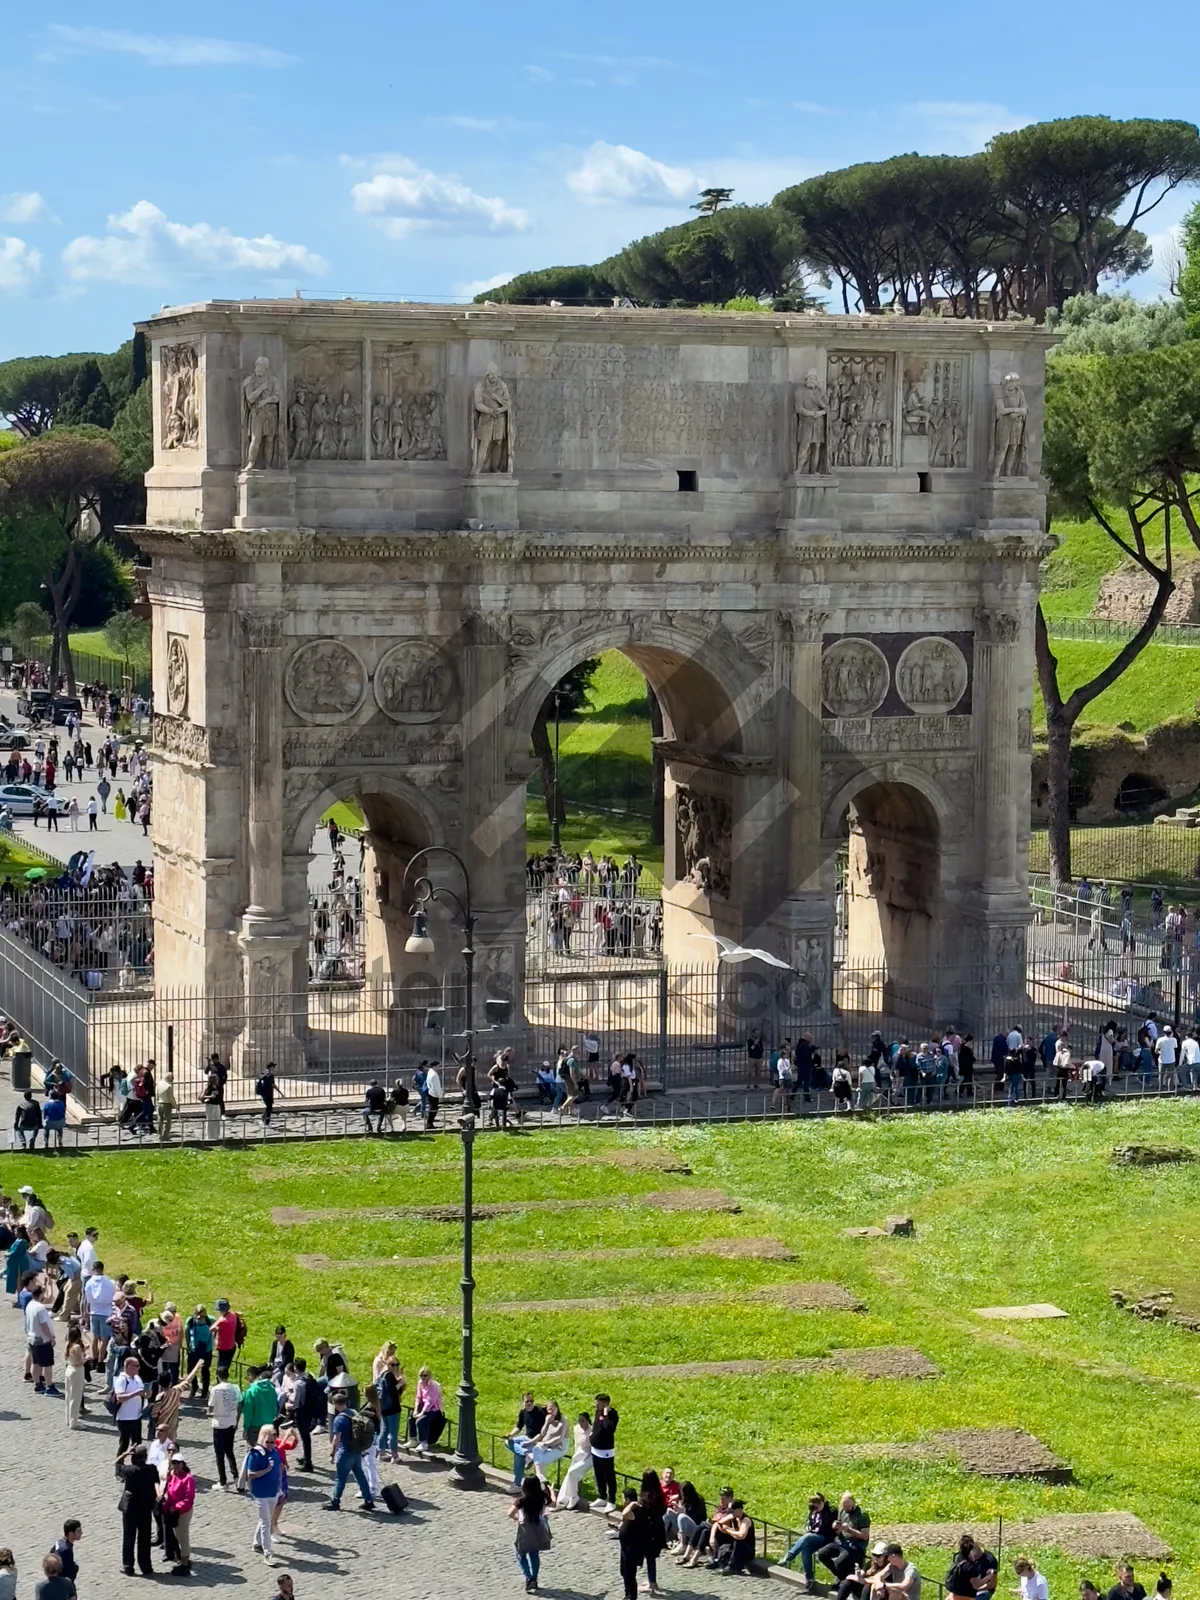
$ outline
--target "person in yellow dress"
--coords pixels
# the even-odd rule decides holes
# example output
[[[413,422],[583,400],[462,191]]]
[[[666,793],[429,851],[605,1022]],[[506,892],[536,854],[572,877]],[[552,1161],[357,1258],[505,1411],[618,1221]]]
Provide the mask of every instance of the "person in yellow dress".
[[[116,820],[121,821],[127,821],[128,815],[127,802],[124,793],[122,789],[118,789],[114,810]]]

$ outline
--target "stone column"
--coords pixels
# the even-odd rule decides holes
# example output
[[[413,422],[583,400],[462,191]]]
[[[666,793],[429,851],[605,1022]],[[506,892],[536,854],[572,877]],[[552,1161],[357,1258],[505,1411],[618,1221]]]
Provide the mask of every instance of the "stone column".
[[[977,734],[977,782],[981,885],[985,894],[1010,893],[1018,886],[1016,854],[1019,754],[1018,750],[1019,654],[1020,615],[1014,610],[980,610],[976,617],[973,711]]]
[[[247,1081],[241,1087],[243,1094],[271,1060],[282,1070],[296,1069],[305,1060],[297,1032],[307,1027],[306,996],[292,994],[293,962],[299,940],[283,909],[282,618],[277,612],[242,613],[240,623],[244,673],[246,838],[248,902],[237,937],[243,955],[245,1016],[243,1029],[231,1052],[231,1067]]]
[[[1022,675],[1029,670],[1028,653],[1020,648],[1021,618],[1017,606],[1001,603],[976,612],[973,712],[976,735],[976,830],[979,843],[977,915],[980,923],[976,950],[958,952],[964,984],[990,1009],[1018,1001],[1024,995],[1026,980],[1026,932],[1030,916],[1023,863],[1017,860],[1018,806],[1029,804],[1028,763],[1019,750],[1019,706]]]
[[[769,920],[777,934],[778,952],[794,966],[802,981],[792,984],[793,1003],[802,990],[813,1012],[824,1012],[829,1008],[834,910],[831,897],[823,892],[821,880],[821,652],[826,613],[815,611],[785,617],[782,683],[786,692],[780,696],[779,732],[782,788],[787,819],[785,896]]]

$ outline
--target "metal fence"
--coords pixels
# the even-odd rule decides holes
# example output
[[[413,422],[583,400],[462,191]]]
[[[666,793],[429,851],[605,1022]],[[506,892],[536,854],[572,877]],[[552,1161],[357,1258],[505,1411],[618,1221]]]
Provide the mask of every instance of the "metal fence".
[[[1108,619],[1088,617],[1060,617],[1048,621],[1048,635],[1056,639],[1122,644],[1133,638],[1139,630],[1136,625]],[[1200,626],[1193,624],[1160,624],[1153,635],[1155,644],[1187,648],[1200,647]]]
[[[60,876],[50,877],[48,868],[45,885],[16,889],[7,880],[0,894],[0,916],[9,937],[23,944],[62,975],[91,989],[114,987],[125,992],[149,981],[152,974],[153,914],[151,901],[138,889],[123,881],[119,890],[108,881],[112,869],[105,869],[105,879],[100,887],[65,886]]]
[[[582,879],[527,894],[526,970],[537,973],[594,967],[602,969],[624,965],[659,966],[662,962],[662,901],[658,893],[629,895],[624,884],[614,882],[609,893],[599,893],[593,879],[591,887]]]
[[[1073,828],[1071,832],[1071,864],[1074,877],[1098,881],[1136,884],[1148,888],[1158,885],[1173,893],[1182,890],[1200,893],[1200,829],[1182,828],[1167,824],[1132,824]],[[1038,875],[1050,874],[1048,835],[1043,829],[1031,833],[1028,856],[1029,872]]]
[[[827,1074],[842,1051],[856,1064],[869,1049],[873,1031],[918,1047],[952,1027],[975,1034],[977,1059],[988,1061],[993,1038],[1015,1027],[1034,1039],[1067,1025],[1079,1050],[1109,1021],[1133,1033],[1148,1011],[1190,1023],[1200,1010],[1200,951],[1181,946],[1166,968],[1153,942],[1139,953],[1090,949],[1079,935],[1062,930],[1047,943],[1035,928],[1023,989],[994,1000],[994,973],[983,966],[891,971],[884,962],[840,965],[832,975],[832,1009],[799,975],[706,966],[529,975],[517,1004],[480,982],[475,995],[475,1055],[482,1074],[494,1049],[511,1045],[518,1084],[533,1087],[538,1066],[569,1046],[594,1099],[603,1101],[609,1062],[632,1053],[667,1094],[705,1084],[718,1092],[748,1082],[748,1034],[759,1029],[768,1045],[808,1038]],[[299,993],[270,996],[249,1012],[242,992],[137,994],[115,990],[86,991],[5,934],[0,965],[0,1007],[46,1054],[61,1058],[75,1075],[84,1103],[100,1109],[111,1103],[112,1072],[150,1059],[173,1068],[180,1106],[197,1107],[212,1051],[231,1066],[228,1100],[254,1103],[255,1081],[266,1059],[274,1060],[285,1099],[327,1104],[357,1098],[373,1079],[390,1082],[425,1058],[448,1063],[446,1089],[453,1088],[454,1054],[464,1048],[464,983],[460,973],[403,982],[328,982]]]

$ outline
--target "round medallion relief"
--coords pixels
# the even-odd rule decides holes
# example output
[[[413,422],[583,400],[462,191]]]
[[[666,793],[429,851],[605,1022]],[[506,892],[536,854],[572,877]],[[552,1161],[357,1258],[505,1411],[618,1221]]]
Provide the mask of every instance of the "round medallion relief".
[[[332,724],[347,720],[360,708],[366,695],[368,682],[366,670],[358,654],[349,646],[337,639],[320,639],[301,646],[291,657],[285,672],[284,691],[289,704],[298,715],[313,723]]]
[[[454,695],[455,677],[453,667],[437,646],[413,639],[394,646],[380,660],[373,677],[373,691],[378,706],[390,719],[403,723],[430,723],[444,715]]]
[[[961,650],[950,640],[938,637],[927,637],[916,640],[906,647],[897,664],[896,682],[901,698],[917,714],[944,715],[952,711],[964,695],[968,680],[967,664]]]
[[[865,639],[841,639],[824,651],[821,667],[822,698],[825,705],[836,718],[866,717],[877,709],[887,695],[890,678],[888,665],[882,651]]]
[[[168,710],[172,715],[181,716],[186,713],[188,701],[189,675],[188,660],[185,641],[181,635],[169,635],[167,650],[166,673],[167,700]]]

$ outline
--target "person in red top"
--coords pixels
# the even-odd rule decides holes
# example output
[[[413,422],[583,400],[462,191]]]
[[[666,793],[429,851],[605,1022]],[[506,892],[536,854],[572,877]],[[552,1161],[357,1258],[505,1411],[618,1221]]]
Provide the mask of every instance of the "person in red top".
[[[286,1426],[279,1431],[276,1442],[276,1448],[282,1461],[281,1490],[272,1515],[272,1534],[277,1533],[285,1504],[288,1498],[289,1467],[291,1452],[296,1449],[300,1442],[299,1434],[294,1427]]]
[[[678,1505],[681,1495],[681,1486],[676,1478],[672,1468],[666,1466],[661,1473],[660,1482],[668,1511]]]
[[[218,1315],[214,1324],[214,1338],[218,1379],[227,1379],[236,1351],[238,1318],[231,1310],[227,1299],[217,1299],[216,1306]]]

